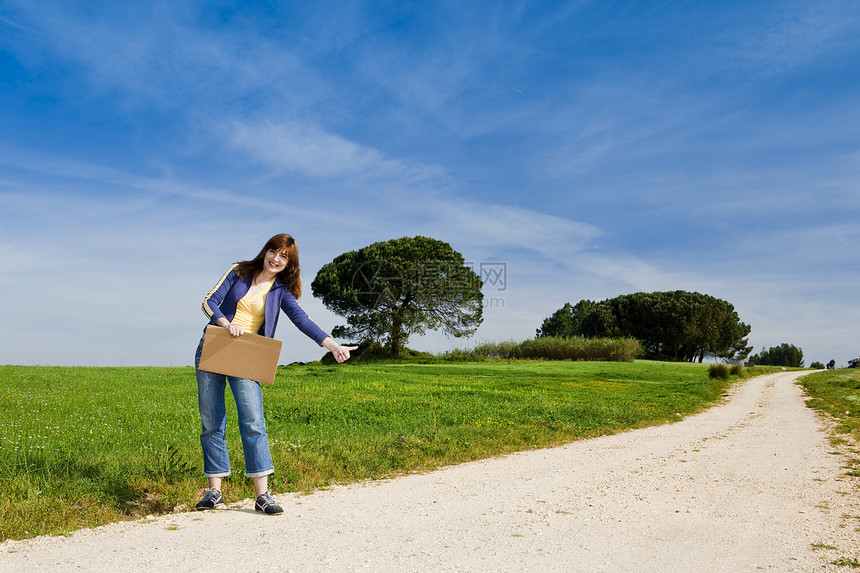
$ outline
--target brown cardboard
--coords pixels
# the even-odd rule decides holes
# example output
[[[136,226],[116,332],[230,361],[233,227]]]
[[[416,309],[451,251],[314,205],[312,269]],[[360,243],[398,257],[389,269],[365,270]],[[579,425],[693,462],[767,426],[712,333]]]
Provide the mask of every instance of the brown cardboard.
[[[199,366],[201,370],[252,380],[273,385],[282,345],[281,341],[255,334],[246,333],[236,339],[230,336],[228,329],[211,325],[207,325]]]

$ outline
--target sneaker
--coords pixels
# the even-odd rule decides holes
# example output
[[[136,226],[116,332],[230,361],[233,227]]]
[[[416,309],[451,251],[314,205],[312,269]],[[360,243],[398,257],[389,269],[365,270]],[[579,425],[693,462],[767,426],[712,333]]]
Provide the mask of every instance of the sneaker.
[[[256,498],[255,505],[255,510],[269,514],[278,514],[283,513],[283,509],[275,501],[272,497],[270,492],[268,491]]]
[[[202,500],[196,504],[196,510],[205,510],[214,508],[218,505],[224,504],[224,501],[220,491],[214,487],[208,489],[204,494]]]

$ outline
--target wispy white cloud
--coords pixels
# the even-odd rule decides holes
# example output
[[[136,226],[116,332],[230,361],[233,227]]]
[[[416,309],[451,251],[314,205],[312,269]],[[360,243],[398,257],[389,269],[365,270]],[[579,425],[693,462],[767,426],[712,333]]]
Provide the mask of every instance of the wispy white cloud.
[[[774,6],[772,11],[762,17],[765,22],[756,22],[757,33],[750,33],[738,44],[740,57],[757,66],[759,73],[777,74],[826,55],[846,39],[855,34],[860,18],[860,13],[855,2],[840,0],[810,3],[797,1]],[[748,31],[749,25],[741,27]]]
[[[362,146],[309,125],[276,127],[277,135],[261,122],[259,126],[235,125],[233,141],[260,160],[276,168],[307,172],[309,168],[288,145],[278,139],[286,132],[292,140],[289,145],[295,147],[314,169],[328,179],[346,181],[360,190],[360,199],[351,199],[359,213],[372,221],[384,237],[420,234],[441,234],[453,242],[471,247],[478,243],[484,247],[528,249],[550,259],[565,260],[569,252],[583,249],[591,239],[601,235],[602,231],[592,225],[493,200],[477,201],[456,194],[458,185],[441,167],[386,158],[381,151]],[[323,193],[330,192],[323,183],[318,182]]]
[[[0,16],[0,23],[21,30],[27,30],[29,29],[7,18]]]
[[[818,222],[804,226],[788,225],[782,230],[750,235],[738,240],[735,248],[748,259],[756,261],[756,265],[760,270],[772,272],[780,270],[804,269],[806,273],[793,279],[794,284],[803,284],[811,282],[824,290],[847,275],[852,276],[860,263],[860,230],[856,225],[840,222],[831,224]]]
[[[4,165],[17,171],[28,173],[28,182],[24,184],[14,180],[0,182],[6,189],[2,200],[38,213],[43,206],[68,218],[95,213],[123,211],[130,212],[143,208],[155,211],[160,209],[159,199],[174,197],[188,201],[185,208],[195,208],[202,205],[211,210],[207,216],[221,219],[235,213],[235,209],[248,209],[261,214],[286,215],[313,219],[336,220],[319,209],[308,209],[297,204],[248,193],[245,188],[234,189],[215,186],[208,182],[183,181],[170,176],[165,177],[140,175],[114,167],[4,146],[4,159],[0,159],[0,168]],[[103,207],[94,211],[89,204],[96,202]],[[68,198],[62,204],[57,201],[63,197]]]
[[[70,5],[56,5],[49,9],[21,3],[17,12],[39,32],[23,37],[16,50],[30,65],[43,66],[45,61],[60,60],[80,70],[79,78],[88,80],[90,90],[115,98],[117,105],[176,108],[203,109],[253,93],[274,88],[273,78],[288,79],[276,89],[282,98],[296,81],[307,91],[314,83],[314,74],[305,73],[301,62],[282,41],[259,34],[252,26],[236,28],[202,29],[192,12],[163,2],[155,9],[149,4],[125,4],[101,11],[81,11]]]
[[[398,160],[385,157],[379,150],[364,146],[338,135],[326,132],[317,125],[307,121],[290,120],[277,122],[261,115],[256,123],[235,122],[224,132],[233,145],[246,151],[252,159],[278,171],[286,170],[295,171],[309,176],[318,174],[323,179],[347,178],[364,183],[375,180],[396,178],[403,184],[410,184],[441,175],[440,171],[415,163],[408,164]]]

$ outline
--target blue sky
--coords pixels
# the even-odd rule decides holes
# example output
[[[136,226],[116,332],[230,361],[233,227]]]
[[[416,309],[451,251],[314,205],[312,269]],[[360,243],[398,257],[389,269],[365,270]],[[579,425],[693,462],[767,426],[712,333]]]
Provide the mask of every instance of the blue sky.
[[[567,302],[662,290],[694,290],[730,301],[751,329],[755,350],[787,342],[803,348],[806,363],[835,359],[838,365],[860,355],[860,67],[860,6],[852,0],[792,2],[246,2],[0,2],[0,286],[4,298],[0,364],[188,365],[203,327],[202,298],[231,262],[252,257],[271,234],[288,231],[299,241],[306,292],[300,303],[326,331],[343,322],[310,295],[310,284],[320,267],[341,253],[389,238],[424,235],[446,241],[476,265],[505,263],[506,281],[485,284],[485,321],[472,340],[451,340],[437,333],[409,340],[410,347],[435,352],[482,342],[530,338],[546,317]],[[277,334],[285,343],[281,362],[316,359],[323,353],[284,320]]]

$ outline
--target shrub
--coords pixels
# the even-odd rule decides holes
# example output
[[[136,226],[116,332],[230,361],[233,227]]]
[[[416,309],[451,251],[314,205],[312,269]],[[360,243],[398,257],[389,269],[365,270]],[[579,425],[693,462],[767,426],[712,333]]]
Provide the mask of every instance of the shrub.
[[[483,358],[499,358],[504,359],[513,358],[518,348],[518,343],[511,341],[505,341],[496,343],[484,343],[477,346],[471,351],[476,357]]]
[[[726,380],[730,377],[731,373],[731,369],[728,365],[724,364],[711,364],[709,368],[709,377],[713,379],[719,379]]]

